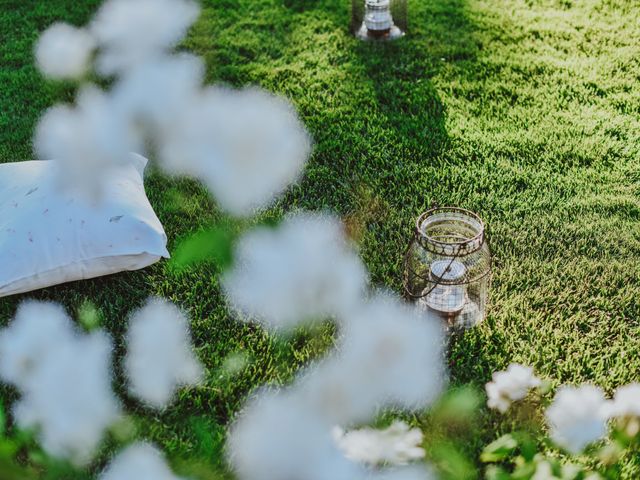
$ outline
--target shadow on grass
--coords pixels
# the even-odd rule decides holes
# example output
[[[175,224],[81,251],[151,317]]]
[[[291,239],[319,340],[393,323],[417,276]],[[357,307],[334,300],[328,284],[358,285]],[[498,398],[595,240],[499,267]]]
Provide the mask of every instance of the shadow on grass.
[[[445,42],[453,36],[460,40],[470,36],[470,27],[464,16],[462,4],[459,0],[434,2],[427,8],[423,5],[413,7],[409,14],[415,17],[409,34],[403,39],[393,42],[362,42],[354,38],[350,31],[350,2],[330,1],[289,0],[285,3],[294,13],[291,23],[304,34],[289,36],[288,41],[296,39],[305,43],[307,47],[317,41],[318,30],[305,28],[304,20],[311,24],[314,19],[321,24],[330,23],[332,28],[344,36],[340,45],[345,51],[336,53],[335,62],[329,66],[337,69],[344,68],[350,75],[348,79],[368,92],[364,97],[354,96],[349,98],[346,103],[351,106],[356,114],[364,115],[382,124],[390,131],[399,137],[413,140],[412,146],[415,153],[436,157],[447,144],[444,108],[431,82],[442,63],[437,51],[430,50],[430,45]]]
[[[446,129],[446,110],[431,79],[444,69],[454,68],[457,62],[464,62],[465,70],[472,68],[480,47],[474,38],[474,26],[467,18],[465,0],[437,0],[429,2],[409,2],[409,31],[404,39],[385,43],[360,42],[351,35],[351,2],[344,0],[285,0],[284,4],[267,0],[213,1],[185,45],[208,59],[208,80],[226,82],[238,86],[254,83],[289,97],[296,105],[315,142],[314,154],[302,182],[288,193],[275,210],[283,212],[295,208],[336,211],[347,220],[348,227],[360,243],[363,256],[370,268],[373,283],[400,291],[401,259],[416,216],[434,203],[445,204],[452,201],[443,187],[425,190],[424,176],[434,169],[446,171],[452,160],[445,157],[451,142]],[[473,350],[481,355],[482,349],[478,344]]]
[[[400,292],[402,253],[411,234],[414,218],[433,203],[446,204],[448,199],[415,189],[426,168],[446,169],[451,160],[445,160],[450,141],[446,127],[446,110],[431,79],[442,70],[460,62],[466,72],[472,72],[480,48],[474,37],[475,26],[467,19],[464,0],[441,0],[409,3],[409,32],[403,39],[393,42],[360,42],[350,35],[348,13],[343,5],[349,2],[328,1],[290,0],[286,3],[298,18],[321,18],[344,35],[339,46],[349,52],[335,57],[336,62],[325,64],[326,68],[342,69],[351,85],[349,94],[342,97],[344,104],[334,115],[326,103],[317,106],[323,114],[306,111],[306,120],[318,142],[314,159],[304,185],[289,202],[310,207],[322,205],[343,213],[348,223],[353,217],[365,224],[356,228],[367,231],[360,240],[363,255],[371,270],[373,283],[387,285]],[[453,339],[450,348],[450,370],[454,384],[474,383],[482,386],[487,373],[500,363],[505,340],[502,333],[494,332],[489,318],[488,324]],[[352,135],[357,137],[352,144],[336,143],[334,138],[349,139]],[[314,43],[313,31],[299,25],[306,33],[308,43]],[[337,185],[330,194],[334,201],[328,204],[326,185]],[[314,124],[315,114],[323,119],[322,124]],[[335,129],[326,118],[335,121]],[[314,184],[321,186],[315,193]],[[299,38],[293,32],[289,38]]]

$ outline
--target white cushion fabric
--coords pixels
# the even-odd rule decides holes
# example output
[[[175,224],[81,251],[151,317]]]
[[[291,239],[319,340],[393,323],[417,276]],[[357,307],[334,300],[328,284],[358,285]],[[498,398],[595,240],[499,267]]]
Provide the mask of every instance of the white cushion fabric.
[[[25,292],[61,283],[143,268],[169,255],[166,246],[166,235],[145,194],[143,180],[143,173],[147,160],[139,155],[133,155],[133,162],[129,165],[117,168],[105,177],[103,198],[99,203],[59,189],[57,185],[57,171],[59,164],[55,161],[27,161],[0,165],[0,296]]]

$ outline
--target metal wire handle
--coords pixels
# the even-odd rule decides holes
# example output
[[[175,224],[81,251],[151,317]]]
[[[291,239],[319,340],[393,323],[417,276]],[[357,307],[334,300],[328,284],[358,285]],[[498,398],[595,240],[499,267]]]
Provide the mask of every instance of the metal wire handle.
[[[413,294],[410,290],[408,275],[409,269],[408,267],[409,257],[412,247],[417,240],[418,235],[422,232],[416,227],[414,235],[407,248],[404,255],[403,270],[403,285],[406,297],[409,299],[414,300],[426,297],[436,289],[439,286],[444,284],[441,283],[443,275],[449,272],[453,263],[460,255],[462,248],[457,249],[453,255],[452,255],[450,260],[442,275],[436,281],[430,280],[434,285],[425,293],[418,295]],[[466,246],[467,243],[463,244]]]

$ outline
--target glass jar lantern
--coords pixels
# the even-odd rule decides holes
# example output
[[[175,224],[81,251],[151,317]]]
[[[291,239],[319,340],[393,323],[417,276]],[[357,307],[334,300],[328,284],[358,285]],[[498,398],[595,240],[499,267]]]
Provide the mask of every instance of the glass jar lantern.
[[[406,0],[352,0],[352,28],[356,36],[363,40],[389,40],[399,38],[403,36],[406,30],[407,6]]]
[[[417,219],[415,232],[405,256],[404,288],[407,296],[416,301],[421,308],[437,314],[451,327],[460,328],[469,328],[481,322],[486,316],[491,275],[491,256],[483,222],[476,214],[463,209],[451,207],[433,208],[424,213]]]

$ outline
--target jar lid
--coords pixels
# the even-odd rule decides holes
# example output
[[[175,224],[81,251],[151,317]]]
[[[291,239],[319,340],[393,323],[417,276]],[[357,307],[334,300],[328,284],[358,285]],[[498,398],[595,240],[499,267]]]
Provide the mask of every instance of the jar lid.
[[[446,259],[442,260],[437,260],[432,263],[430,267],[430,273],[433,281],[437,283],[450,284],[455,284],[464,279],[467,270],[464,264],[456,260],[451,260]]]

